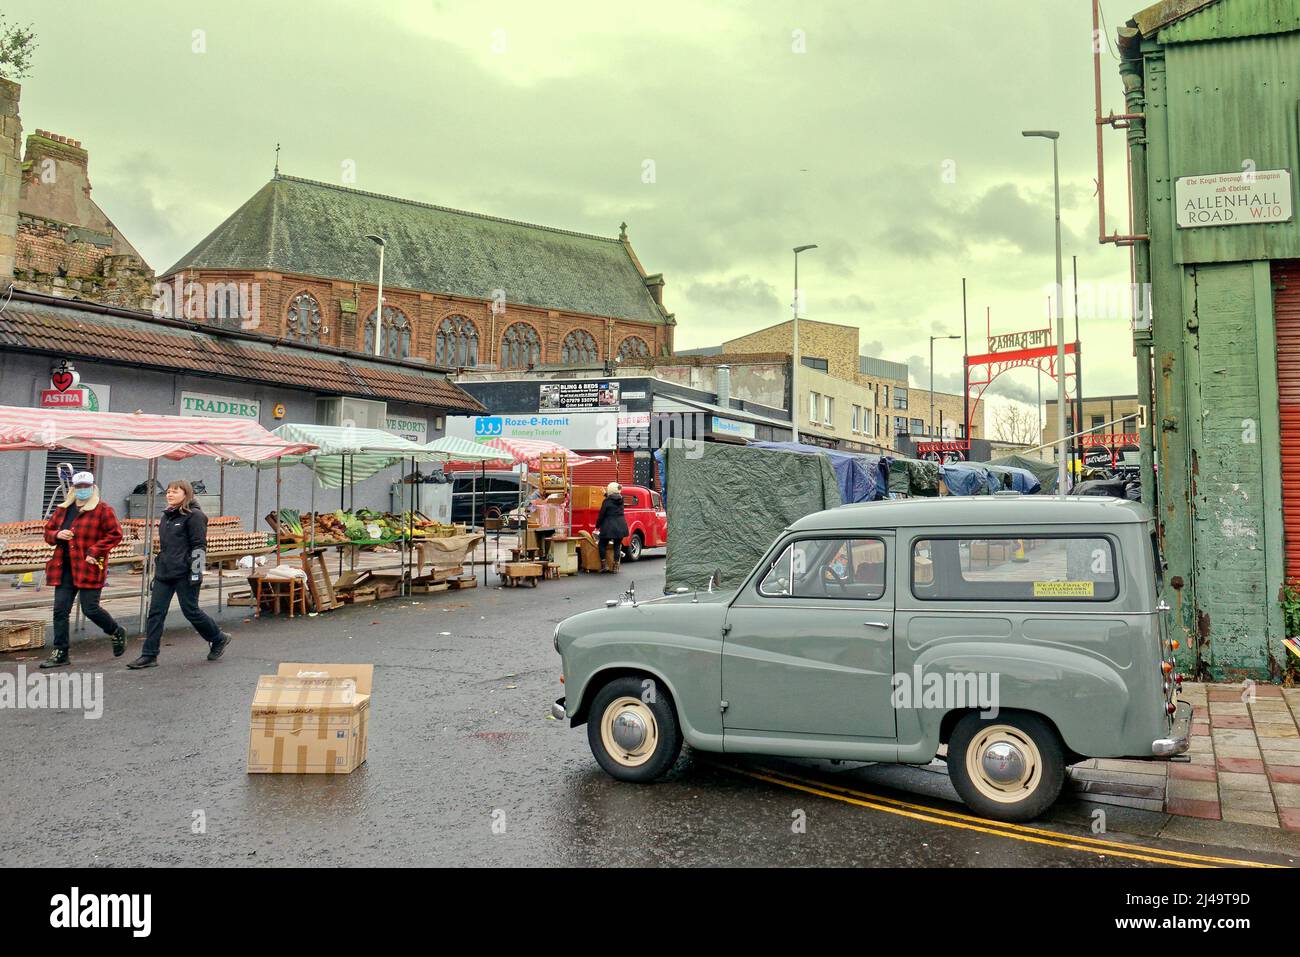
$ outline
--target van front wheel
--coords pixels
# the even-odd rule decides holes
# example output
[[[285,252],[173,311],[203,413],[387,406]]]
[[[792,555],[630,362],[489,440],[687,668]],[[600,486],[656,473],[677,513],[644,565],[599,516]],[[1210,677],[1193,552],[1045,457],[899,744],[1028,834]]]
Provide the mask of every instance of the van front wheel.
[[[985,719],[973,712],[963,717],[954,728],[949,741],[947,762],[950,778],[960,797],[972,810],[990,819],[1012,822],[1031,820],[1046,811],[1061,793],[1065,774],[1064,747],[1053,725],[1037,715],[1003,711],[997,718]]]
[[[607,773],[621,781],[648,783],[662,776],[676,763],[683,742],[673,702],[666,690],[650,677],[625,676],[609,682],[594,697],[589,711],[588,728],[589,744],[596,760]]]

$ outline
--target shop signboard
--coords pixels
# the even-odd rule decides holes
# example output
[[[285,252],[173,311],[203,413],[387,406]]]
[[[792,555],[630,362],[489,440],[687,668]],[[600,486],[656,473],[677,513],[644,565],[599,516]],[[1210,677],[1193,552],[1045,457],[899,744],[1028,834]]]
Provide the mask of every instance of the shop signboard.
[[[1293,217],[1293,201],[1290,169],[1250,170],[1180,177],[1175,180],[1175,202],[1178,227],[1183,229],[1213,226],[1253,224],[1290,221]]]
[[[715,415],[711,419],[711,431],[717,435],[724,435],[752,439],[756,438],[756,430],[753,424],[720,417]]]
[[[498,437],[549,441],[572,450],[593,451],[614,449],[618,437],[619,413],[612,412],[574,412],[554,414],[507,414],[487,416],[447,416],[446,435],[483,443]]]
[[[620,385],[619,381],[601,380],[575,380],[539,384],[539,411],[617,409],[620,402]]]
[[[39,401],[39,408],[64,409],[77,409],[85,411],[108,411],[109,387],[82,382],[73,364],[65,360],[51,372],[50,388],[40,392]]]
[[[260,404],[258,400],[248,399],[233,396],[182,391],[179,415],[190,417],[233,418],[260,421]]]
[[[618,448],[625,450],[642,450],[651,448],[650,441],[650,425],[651,413],[647,412],[633,413],[618,413],[617,421],[618,427]]]
[[[428,444],[428,422],[427,418],[387,415],[385,419],[385,430],[407,440],[421,444]]]

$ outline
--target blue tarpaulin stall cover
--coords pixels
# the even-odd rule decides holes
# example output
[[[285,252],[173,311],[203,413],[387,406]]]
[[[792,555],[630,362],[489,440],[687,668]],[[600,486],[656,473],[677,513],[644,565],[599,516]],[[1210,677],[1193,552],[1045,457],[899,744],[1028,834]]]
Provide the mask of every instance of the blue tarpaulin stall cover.
[[[771,450],[824,455],[830,460],[844,504],[888,498],[889,457],[860,453],[845,452],[801,443],[787,442],[749,441],[748,447]]]
[[[1034,473],[1026,469],[1013,466],[1003,466],[986,464],[986,468],[995,478],[1000,479],[1003,487],[1024,494],[1038,494],[1042,488],[1042,484]]]
[[[1002,489],[1002,481],[979,463],[954,462],[940,466],[941,474],[950,494],[960,496],[982,495],[989,494]]]

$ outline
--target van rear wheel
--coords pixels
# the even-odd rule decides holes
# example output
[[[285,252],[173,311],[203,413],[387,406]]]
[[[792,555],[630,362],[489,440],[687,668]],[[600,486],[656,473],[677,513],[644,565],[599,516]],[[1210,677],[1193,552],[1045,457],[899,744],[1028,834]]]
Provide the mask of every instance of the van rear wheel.
[[[629,544],[626,549],[626,556],[628,561],[638,561],[641,557],[643,546],[643,538],[640,532],[634,532],[629,540]]]
[[[1065,777],[1065,749],[1054,727],[1038,715],[1004,711],[996,718],[986,719],[973,712],[960,719],[950,736],[947,763],[952,783],[965,804],[980,815],[999,821],[1026,821],[1041,815],[1059,796]]]

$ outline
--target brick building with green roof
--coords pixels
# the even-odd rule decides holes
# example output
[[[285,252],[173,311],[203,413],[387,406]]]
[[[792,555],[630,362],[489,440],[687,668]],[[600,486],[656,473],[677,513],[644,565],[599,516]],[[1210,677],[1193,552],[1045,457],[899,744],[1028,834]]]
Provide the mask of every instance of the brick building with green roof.
[[[377,249],[366,235],[375,233],[385,240],[383,347],[387,356],[423,360],[442,368],[523,368],[557,365],[589,366],[621,356],[670,355],[675,319],[662,305],[663,275],[646,275],[623,229],[618,237],[602,237],[479,214],[278,174],[162,276],[167,284],[204,291],[177,302],[173,315],[239,325],[237,292],[227,309],[220,290],[255,285],[259,295],[258,332],[294,341],[373,353],[378,269]]]

